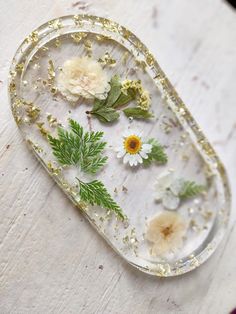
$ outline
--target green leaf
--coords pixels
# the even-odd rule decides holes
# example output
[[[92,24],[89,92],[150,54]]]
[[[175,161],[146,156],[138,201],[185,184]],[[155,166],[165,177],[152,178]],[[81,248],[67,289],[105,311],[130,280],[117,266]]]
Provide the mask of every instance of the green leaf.
[[[143,164],[147,166],[151,164],[153,162],[158,162],[159,164],[163,164],[167,163],[168,159],[168,157],[163,148],[155,139],[149,139],[147,143],[152,145],[152,149],[150,153],[148,154],[148,158],[143,160]]]
[[[102,122],[112,122],[118,119],[119,118],[119,114],[115,109],[108,107],[104,107],[95,111],[92,110],[90,113],[94,115]]]
[[[121,88],[120,77],[117,75],[116,75],[111,78],[110,85],[111,87],[109,92],[108,95],[106,102],[106,106],[108,107],[112,107],[115,102],[116,102],[119,97],[121,93]]]
[[[70,120],[69,124],[71,131],[67,131],[62,128],[58,128],[58,138],[54,138],[50,135],[48,135],[48,139],[53,151],[54,156],[56,157],[59,163],[66,166],[71,165],[80,166],[81,170],[87,173],[93,174],[100,170],[105,164],[107,160],[107,157],[102,156],[102,154],[106,145],[106,142],[101,141],[103,136],[103,132],[84,132],[83,128],[74,120]]]
[[[110,210],[114,211],[117,215],[119,217],[124,221],[125,217],[119,205],[114,201],[102,182],[97,180],[92,181],[88,183],[83,182],[77,178],[75,178],[79,181],[80,195],[81,201],[83,201],[92,205],[97,205]]]
[[[205,190],[205,187],[203,185],[199,185],[192,181],[184,181],[182,189],[180,193],[179,192],[179,197],[182,199],[186,199],[194,197],[201,193]]]
[[[134,99],[135,97],[129,93],[127,95],[123,93],[121,93],[119,97],[113,105],[113,108],[118,108],[118,107],[126,105],[128,103]]]
[[[127,117],[132,117],[138,119],[148,119],[153,117],[153,114],[148,111],[144,110],[140,109],[142,108],[136,107],[132,107],[134,108],[127,108],[123,110],[123,111]]]
[[[101,100],[96,98],[93,105],[93,111],[95,111],[103,107],[104,107],[105,103],[106,103],[106,99]]]

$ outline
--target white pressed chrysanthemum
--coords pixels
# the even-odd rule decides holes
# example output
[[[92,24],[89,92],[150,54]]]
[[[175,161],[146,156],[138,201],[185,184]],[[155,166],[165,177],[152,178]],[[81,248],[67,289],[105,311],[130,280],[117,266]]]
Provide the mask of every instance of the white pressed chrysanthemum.
[[[162,201],[163,206],[168,209],[173,210],[177,209],[178,208],[180,203],[180,199],[179,195],[183,187],[184,181],[183,179],[175,179],[173,173],[174,172],[165,172],[158,177],[155,186],[155,197],[157,201]]]
[[[129,129],[123,133],[123,137],[121,146],[117,148],[117,153],[118,151],[117,157],[119,158],[123,158],[123,162],[126,164],[127,162],[131,166],[136,166],[143,163],[143,159],[147,159],[148,158],[148,154],[150,153],[152,149],[152,145],[150,144],[143,143],[142,139],[142,135],[140,131],[136,130],[133,130]]]
[[[151,254],[155,256],[163,256],[168,253],[173,252],[182,247],[183,243],[183,237],[185,236],[187,229],[187,225],[183,218],[179,214],[175,212],[170,212],[166,211],[153,218],[149,223],[148,228],[146,234],[146,238],[151,244]]]
[[[70,101],[77,101],[79,98],[81,96],[88,99],[92,99],[95,97],[100,99],[104,99],[106,97],[110,87],[106,73],[98,62],[90,58],[86,57],[82,57],[80,58],[74,58],[66,61],[63,66],[61,71],[57,79],[57,84],[58,88],[62,95],[66,97]]]

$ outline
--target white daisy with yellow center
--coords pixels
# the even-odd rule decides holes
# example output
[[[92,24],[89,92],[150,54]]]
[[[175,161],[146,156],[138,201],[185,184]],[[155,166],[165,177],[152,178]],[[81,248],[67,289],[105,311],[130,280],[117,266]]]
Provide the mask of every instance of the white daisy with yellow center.
[[[147,159],[148,158],[148,154],[150,153],[152,149],[152,145],[143,142],[141,132],[138,130],[133,130],[129,129],[123,133],[122,145],[117,148],[117,153],[118,151],[117,157],[119,158],[123,158],[123,163],[125,164],[129,163],[130,166],[136,166],[143,163],[143,159]]]

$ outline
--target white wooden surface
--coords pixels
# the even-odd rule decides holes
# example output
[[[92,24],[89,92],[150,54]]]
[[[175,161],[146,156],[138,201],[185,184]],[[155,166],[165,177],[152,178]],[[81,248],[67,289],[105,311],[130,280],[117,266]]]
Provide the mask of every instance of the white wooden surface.
[[[234,180],[236,176],[235,156],[236,149],[236,14],[225,2],[218,0],[88,0],[81,1],[71,0],[7,0],[0,0],[0,198],[0,314],[11,313],[138,313],[181,313],[185,314],[206,313],[229,313],[236,305],[236,229],[234,225],[236,214],[232,213],[231,225],[223,243],[211,259],[197,270],[178,278],[160,279],[146,275],[134,269],[119,258],[83,218],[30,154],[23,143],[10,111],[7,95],[7,77],[9,65],[17,47],[30,31],[49,19],[62,15],[82,13],[89,13],[112,18],[135,32],[151,50],[185,102],[220,155],[227,168],[232,186],[233,197],[236,193]]]

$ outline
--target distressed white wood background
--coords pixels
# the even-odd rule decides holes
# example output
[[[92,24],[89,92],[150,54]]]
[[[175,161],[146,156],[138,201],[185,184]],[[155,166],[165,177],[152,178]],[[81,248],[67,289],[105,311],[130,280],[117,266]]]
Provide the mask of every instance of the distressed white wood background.
[[[162,67],[218,152],[228,171],[234,197],[236,193],[235,181],[236,170],[236,13],[222,0],[86,0],[82,1],[70,0],[7,0],[0,0],[0,198],[0,314],[13,313],[89,313],[133,313],[137,314],[148,313],[181,313],[185,314],[206,313],[229,313],[236,305],[236,229],[234,225],[236,214],[232,212],[231,223],[227,236],[217,251],[209,261],[198,269],[181,277],[165,279],[160,279],[146,275],[134,269],[113,252],[103,240],[82,217],[28,151],[21,138],[10,111],[7,94],[7,78],[9,66],[16,49],[22,40],[35,28],[49,19],[68,14],[89,13],[111,18],[124,25],[136,33],[154,54]]]

